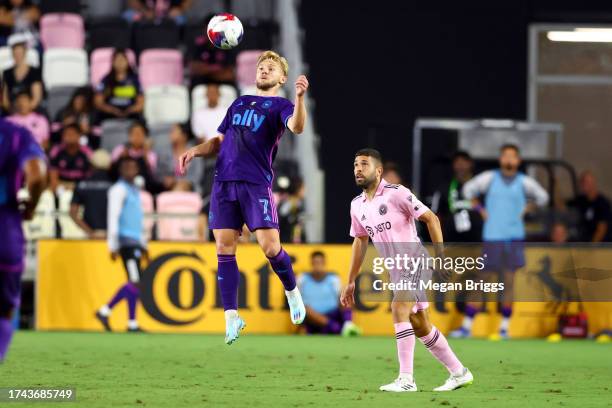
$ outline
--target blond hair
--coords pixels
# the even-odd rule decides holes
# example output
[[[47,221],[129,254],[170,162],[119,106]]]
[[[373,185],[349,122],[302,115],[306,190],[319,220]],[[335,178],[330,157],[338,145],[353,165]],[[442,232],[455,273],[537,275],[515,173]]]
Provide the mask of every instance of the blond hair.
[[[257,63],[257,67],[264,61],[269,59],[279,64],[282,70],[284,75],[287,76],[289,68],[287,60],[283,57],[274,51],[270,50],[263,52],[259,57]]]

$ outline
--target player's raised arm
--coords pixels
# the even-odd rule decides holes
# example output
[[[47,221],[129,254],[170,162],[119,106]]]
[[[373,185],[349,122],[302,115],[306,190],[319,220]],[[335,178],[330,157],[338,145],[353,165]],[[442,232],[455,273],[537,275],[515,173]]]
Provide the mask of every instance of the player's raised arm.
[[[355,282],[358,274],[359,274],[367,249],[369,239],[367,235],[365,236],[355,236],[352,246],[350,266],[348,283],[341,293],[340,302],[343,307],[351,307],[354,303],[354,298]]]
[[[305,75],[300,75],[297,79],[295,85],[295,99],[293,115],[289,119],[287,122],[287,127],[295,134],[299,134],[303,132],[307,115],[304,98],[305,93],[309,86],[309,83]]]
[[[189,163],[196,157],[210,157],[215,155],[219,152],[222,141],[223,143],[224,134],[220,134],[205,142],[195,146],[191,148],[181,155],[179,159],[179,170],[182,176],[185,174]]]

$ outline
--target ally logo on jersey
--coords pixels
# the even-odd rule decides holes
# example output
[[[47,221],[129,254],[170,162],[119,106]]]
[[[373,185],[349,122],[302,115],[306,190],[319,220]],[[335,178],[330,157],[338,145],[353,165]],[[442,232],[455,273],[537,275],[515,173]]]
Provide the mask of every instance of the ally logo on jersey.
[[[257,132],[263,123],[266,117],[266,115],[259,113],[254,109],[249,108],[241,113],[234,113],[232,117],[232,125],[239,126],[244,126],[248,128],[253,132]],[[271,107],[273,101],[267,100],[262,103],[262,108],[267,109]],[[235,106],[239,107],[245,104],[241,101]],[[258,102],[254,101],[250,103],[250,106],[254,106]]]

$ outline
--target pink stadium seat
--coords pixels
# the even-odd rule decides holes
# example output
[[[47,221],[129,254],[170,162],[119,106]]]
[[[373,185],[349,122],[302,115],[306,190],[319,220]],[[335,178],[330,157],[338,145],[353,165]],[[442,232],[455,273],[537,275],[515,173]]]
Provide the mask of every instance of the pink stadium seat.
[[[94,87],[110,72],[112,60],[113,48],[100,48],[93,51],[91,55],[90,66],[90,73],[91,83]],[[128,49],[127,54],[130,65],[134,68],[136,67],[136,58],[135,54],[132,50]]]
[[[157,209],[158,213],[185,214],[194,215],[199,214],[203,204],[200,195],[194,192],[165,192],[158,195],[157,200]],[[198,239],[198,222],[197,218],[181,218],[173,217],[165,218],[161,217],[158,222],[158,239],[164,240],[194,241]]]
[[[148,87],[160,85],[178,85],[182,84],[183,76],[183,66],[182,55],[180,51],[172,49],[150,49],[142,52],[140,58],[140,65],[139,72],[141,85],[145,91]]]
[[[257,60],[263,51],[259,50],[250,50],[246,51],[243,51],[238,54],[236,62],[237,64],[237,80],[239,88],[242,88],[252,86],[256,84],[256,72]]]
[[[145,215],[144,227],[145,229],[145,237],[149,240],[151,239],[153,230],[154,223],[154,219],[146,216],[154,213],[154,205],[153,196],[148,192],[144,190],[141,190],[140,195],[141,203],[143,211]]]
[[[40,20],[40,35],[42,43],[45,49],[56,48],[76,48],[81,49],[84,47],[85,37],[83,18],[79,14],[65,13],[50,13],[42,16]]]

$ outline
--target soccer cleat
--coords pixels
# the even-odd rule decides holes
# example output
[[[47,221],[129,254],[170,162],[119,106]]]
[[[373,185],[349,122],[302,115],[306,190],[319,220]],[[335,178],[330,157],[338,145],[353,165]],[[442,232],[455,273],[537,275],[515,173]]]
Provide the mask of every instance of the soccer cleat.
[[[416,384],[413,380],[399,377],[393,381],[393,382],[379,387],[379,391],[392,392],[416,392],[417,388]]]
[[[299,290],[296,286],[293,290],[289,291],[286,290],[285,292],[290,309],[290,314],[291,320],[293,324],[297,325],[301,324],[304,320],[306,315],[306,310]]]
[[[351,321],[346,321],[343,325],[341,332],[342,337],[351,337],[360,336],[362,333],[362,329]]]
[[[106,331],[111,332],[112,330],[109,324],[109,321],[108,316],[106,316],[102,315],[98,310],[95,314],[95,316],[100,322],[103,326]]]
[[[467,329],[463,327],[461,327],[455,330],[454,330],[449,333],[449,337],[454,338],[467,338],[471,337],[471,335],[470,330]]]
[[[246,322],[237,315],[226,320],[226,330],[225,343],[230,345],[237,340],[240,334],[240,331],[246,327]]]
[[[134,327],[136,328],[129,328],[128,327],[127,332],[132,333],[145,333],[145,331],[139,327]]]
[[[463,373],[457,376],[453,375],[450,376],[443,385],[436,388],[432,391],[450,391],[473,384],[473,376],[469,369],[464,368]]]

